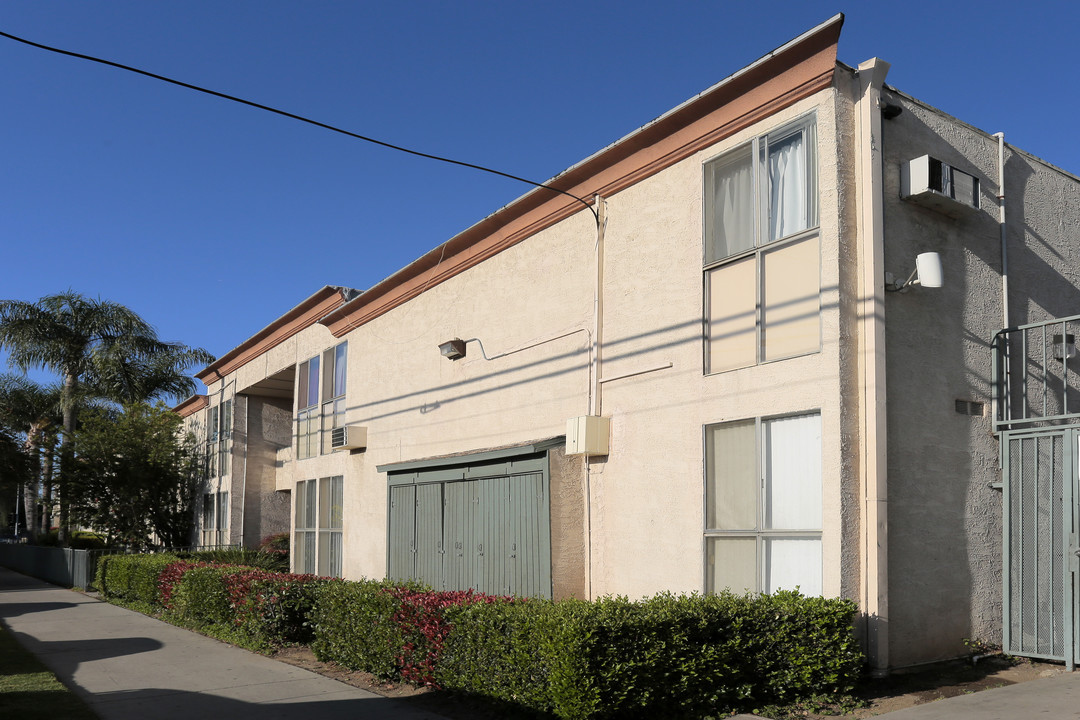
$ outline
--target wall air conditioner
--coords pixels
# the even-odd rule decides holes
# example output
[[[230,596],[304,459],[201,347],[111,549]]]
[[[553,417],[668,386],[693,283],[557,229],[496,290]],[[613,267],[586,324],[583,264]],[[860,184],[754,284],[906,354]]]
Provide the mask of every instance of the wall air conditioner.
[[[901,198],[908,201],[930,208],[952,217],[962,217],[980,208],[980,183],[977,177],[957,169],[928,155],[924,155],[901,164]]]
[[[367,427],[356,425],[348,425],[331,429],[331,447],[334,450],[349,449],[359,449],[366,448],[367,444]]]

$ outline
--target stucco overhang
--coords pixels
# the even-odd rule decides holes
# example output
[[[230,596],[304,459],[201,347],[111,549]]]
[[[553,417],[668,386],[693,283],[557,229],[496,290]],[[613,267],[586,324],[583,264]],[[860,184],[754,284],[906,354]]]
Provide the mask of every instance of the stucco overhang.
[[[206,408],[209,402],[208,397],[209,396],[198,394],[192,396],[178,404],[173,408],[173,412],[184,418],[189,417],[200,410]]]
[[[360,291],[336,286],[325,286],[250,338],[195,375],[197,379],[208,385],[226,376],[285,340],[317,322],[329,313],[358,295]]]
[[[548,185],[593,202],[595,195],[610,196],[652,175],[802,99],[831,86],[836,66],[836,50],[844,15],[838,14],[674,109],[548,181]],[[320,320],[336,338],[410,300],[431,287],[461,273],[505,249],[583,210],[580,201],[537,187],[384,280]]]

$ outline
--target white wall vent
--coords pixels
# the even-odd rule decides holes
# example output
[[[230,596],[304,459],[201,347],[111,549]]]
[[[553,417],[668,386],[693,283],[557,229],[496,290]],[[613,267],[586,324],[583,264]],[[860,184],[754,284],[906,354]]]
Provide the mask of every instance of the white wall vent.
[[[980,208],[980,185],[977,177],[957,169],[928,155],[924,155],[901,164],[901,198],[941,212],[952,217],[960,217]]]
[[[331,447],[333,450],[366,448],[367,444],[367,427],[356,425],[348,425],[331,429]]]

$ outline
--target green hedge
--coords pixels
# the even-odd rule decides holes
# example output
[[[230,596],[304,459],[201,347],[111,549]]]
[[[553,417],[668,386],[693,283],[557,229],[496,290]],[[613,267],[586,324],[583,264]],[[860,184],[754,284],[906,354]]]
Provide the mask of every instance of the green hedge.
[[[405,634],[394,618],[400,607],[400,602],[391,592],[394,588],[407,587],[424,591],[424,586],[381,581],[329,581],[317,589],[312,618],[314,637],[311,647],[317,658],[324,661],[332,661],[353,669],[363,670],[383,679],[400,679],[401,658],[406,641]]]
[[[166,567],[179,559],[176,555],[165,553],[149,555],[112,555],[101,558],[98,564],[95,585],[106,598],[149,603],[153,605],[160,605],[159,576]]]
[[[694,717],[736,709],[751,709],[767,703],[783,704],[822,695],[839,696],[850,690],[861,672],[863,658],[850,628],[856,609],[852,602],[806,597],[783,591],[772,596],[749,597],[732,595],[688,596],[661,595],[638,603],[619,598],[594,601],[543,601],[483,603],[453,606],[445,611],[452,629],[445,641],[435,681],[445,689],[475,693],[562,718]]]

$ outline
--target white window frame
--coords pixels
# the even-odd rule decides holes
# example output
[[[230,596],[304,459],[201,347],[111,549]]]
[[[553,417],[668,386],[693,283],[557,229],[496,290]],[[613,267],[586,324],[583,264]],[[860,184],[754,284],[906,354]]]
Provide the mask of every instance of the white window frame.
[[[293,572],[301,574],[314,574],[330,577],[342,577],[343,537],[343,512],[344,478],[340,475],[299,481],[295,493],[293,544]]]
[[[818,202],[818,175],[816,115],[812,113],[706,161],[703,165],[703,317],[703,365],[705,374],[713,374],[819,352],[821,348],[820,297],[820,232]],[[796,252],[795,245],[816,243],[817,267],[816,288],[817,342],[785,352],[769,353],[766,335],[772,321],[766,317],[767,289],[765,267],[767,258],[783,251]],[[742,300],[743,307],[730,310],[735,315],[753,313],[753,356],[719,367],[712,367],[712,338],[731,330],[731,326],[720,328],[719,323],[733,315],[713,317],[712,279],[717,279],[726,270],[743,261],[752,262],[754,273],[753,285],[755,297]],[[714,196],[715,170],[749,154],[751,174],[751,237],[746,247],[727,252],[713,251],[716,210]],[[803,227],[775,238],[770,237],[770,200],[773,188],[768,178],[769,148],[800,134],[803,138],[805,174],[802,180],[804,207]],[[741,323],[749,329],[749,319],[732,322]]]
[[[770,569],[767,565],[769,544],[778,540],[816,540],[818,557],[817,575],[804,584],[799,583],[802,594],[817,595],[823,591],[823,475],[821,469],[821,412],[817,410],[795,414],[750,418],[706,425],[703,429],[704,466],[703,519],[703,585],[706,592],[718,592],[728,586],[717,586],[710,555],[718,540],[725,539],[753,540],[755,544],[754,587],[730,588],[734,592],[769,592],[779,588],[770,587]],[[816,418],[817,443],[816,470],[809,475],[817,484],[818,490],[812,500],[818,503],[809,514],[817,514],[816,527],[771,527],[767,480],[769,476],[769,449],[765,440],[765,428],[770,422]],[[750,480],[754,485],[754,527],[732,528],[710,527],[710,512],[714,503],[712,495],[716,487],[714,460],[710,451],[710,432],[716,428],[744,426],[752,421],[754,430],[754,477]],[[800,463],[804,467],[814,467],[814,464]],[[795,589],[784,584],[781,589]]]

